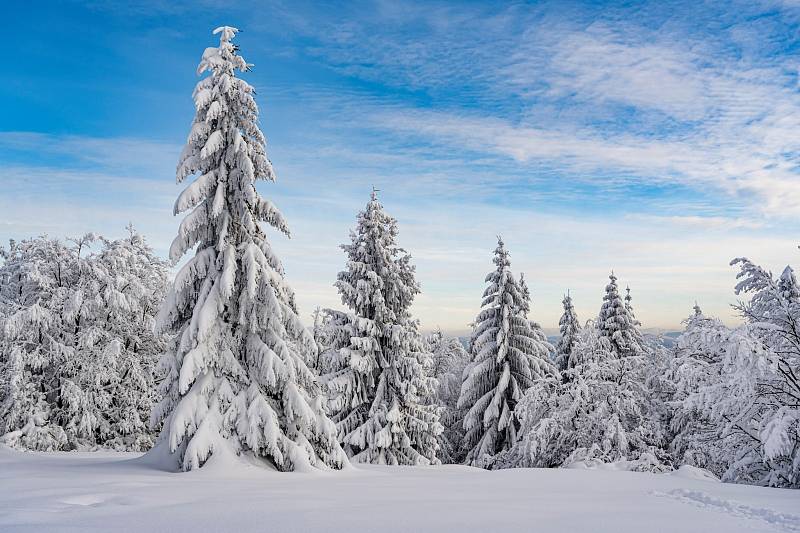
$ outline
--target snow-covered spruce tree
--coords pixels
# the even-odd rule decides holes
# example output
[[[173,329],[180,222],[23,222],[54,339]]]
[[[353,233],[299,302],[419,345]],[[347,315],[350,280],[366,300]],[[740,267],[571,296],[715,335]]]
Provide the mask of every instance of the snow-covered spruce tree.
[[[533,380],[557,373],[548,356],[551,348],[532,327],[526,316],[529,305],[527,292],[511,273],[509,255],[500,237],[493,261],[497,268],[485,277],[488,286],[484,292],[481,311],[476,318],[471,347],[471,361],[461,388],[458,407],[467,411],[464,421],[464,444],[468,452],[466,460],[471,465],[486,466],[496,454],[510,448],[516,440],[518,426],[513,409]]]
[[[575,366],[575,362],[571,360],[571,355],[576,341],[576,337],[581,329],[572,301],[571,297],[568,292],[562,301],[564,311],[559,321],[560,338],[556,346],[556,365],[559,371],[563,371]]]
[[[314,360],[310,362],[309,367],[318,375],[322,374],[321,366],[323,355],[327,350],[329,344],[327,337],[329,315],[321,308],[317,305],[311,315],[313,322],[309,329],[312,336],[317,347],[317,352]]]
[[[642,324],[636,319],[634,310],[632,304],[632,299],[630,287],[626,285],[626,294],[624,298],[625,304],[625,308],[633,320],[634,325],[639,326]]]
[[[528,320],[532,333],[531,337],[534,339],[536,348],[536,355],[543,356],[549,361],[555,360],[555,348],[549,342],[547,336],[539,323],[533,320]],[[519,284],[522,295],[522,304],[521,313],[527,320],[531,310],[531,294],[528,286],[525,280],[524,273],[520,273]]]
[[[427,337],[426,342],[433,359],[433,364],[431,372],[438,382],[435,397],[435,404],[441,408],[440,421],[444,429],[439,436],[439,459],[446,464],[458,464],[463,462],[465,454],[462,444],[464,434],[463,423],[464,411],[457,407],[463,373],[469,359],[467,352],[458,338],[447,335],[438,329]]]
[[[213,457],[249,453],[262,457],[281,471],[344,466],[346,458],[336,439],[335,426],[325,414],[318,379],[307,365],[316,354],[315,342],[296,314],[293,292],[285,281],[282,266],[267,240],[261,221],[287,235],[289,226],[275,206],[256,191],[255,180],[274,180],[275,175],[265,153],[265,139],[258,125],[258,110],[251,86],[234,75],[250,69],[231,41],[239,30],[224,25],[213,32],[220,35],[220,46],[205,49],[197,74],[210,73],[194,89],[196,114],[177,169],[178,183],[195,174],[196,178],[176,200],[174,214],[189,210],[170,249],[170,258],[175,262],[195,246],[197,250],[177,275],[158,316],[158,330],[176,333],[175,341],[162,361],[166,377],[163,388],[164,399],[153,412],[152,423],[163,421],[162,439],[183,470],[198,468]]]
[[[613,352],[619,357],[639,355],[644,351],[644,344],[641,334],[638,329],[636,320],[626,306],[619,294],[616,277],[612,271],[609,277],[610,281],[606,288],[606,293],[603,298],[603,303],[598,318],[597,323],[601,336],[606,337],[610,344]]]
[[[410,256],[395,243],[398,233],[397,220],[386,214],[374,190],[365,210],[359,213],[356,230],[351,233],[351,243],[341,245],[347,257],[347,269],[339,273],[336,285],[347,312],[329,310],[332,346],[325,355],[330,359],[324,363],[331,371],[323,378],[331,394],[330,404],[342,443],[355,462],[410,465],[437,463],[437,436],[442,430],[439,420],[439,408],[433,404],[436,382],[429,374],[432,361],[409,309],[419,289]]]
[[[594,327],[585,327],[577,334],[573,348],[574,359],[577,364],[564,371],[564,378],[550,374],[535,379],[516,408],[516,415],[520,422],[520,438],[510,450],[498,455],[492,466],[496,468],[515,467],[547,467],[566,466],[579,461],[592,462],[610,462],[623,461],[627,468],[638,470],[664,470],[664,455],[660,452],[661,436],[660,427],[650,414],[652,410],[642,373],[641,355],[619,358],[613,353],[609,341]]]

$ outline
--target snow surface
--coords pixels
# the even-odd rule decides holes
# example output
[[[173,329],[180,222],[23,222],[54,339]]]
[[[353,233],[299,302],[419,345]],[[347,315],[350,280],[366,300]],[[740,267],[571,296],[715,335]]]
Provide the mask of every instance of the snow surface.
[[[670,474],[653,474],[604,469],[520,469],[489,471],[460,466],[403,467],[361,466],[338,472],[281,473],[258,466],[218,464],[184,474],[161,471],[135,453],[55,453],[17,452],[0,446],[0,532],[31,531],[167,531],[174,532],[225,531],[303,532],[310,531],[435,531],[672,532],[800,532],[800,491],[718,483],[697,469],[685,468]]]

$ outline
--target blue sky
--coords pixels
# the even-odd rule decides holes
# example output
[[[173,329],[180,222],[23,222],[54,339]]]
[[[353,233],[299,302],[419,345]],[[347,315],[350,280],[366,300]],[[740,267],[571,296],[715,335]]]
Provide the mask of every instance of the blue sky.
[[[170,209],[181,188],[174,183],[175,162],[193,115],[191,96],[201,51],[216,42],[210,30],[225,23],[244,30],[237,38],[244,57],[256,67],[245,77],[256,87],[268,149],[280,181],[259,188],[283,210],[293,228],[292,240],[273,236],[305,316],[317,305],[338,306],[333,280],[345,261],[338,248],[375,185],[386,208],[400,221],[400,241],[413,255],[424,291],[413,308],[425,326],[463,332],[476,313],[497,234],[502,234],[512,254],[513,269],[525,273],[534,294],[533,316],[547,328],[557,325],[562,292],[570,288],[581,320],[597,314],[609,270],[631,287],[638,316],[647,327],[677,327],[696,299],[707,312],[732,322],[733,257],[745,255],[776,270],[796,261],[800,215],[800,99],[798,92],[799,2],[458,2],[359,2],[350,4],[289,2],[97,2],[17,2],[4,6],[8,61],[0,88],[0,240],[42,233],[63,237],[94,230],[115,237],[131,220],[164,256],[178,224]]]

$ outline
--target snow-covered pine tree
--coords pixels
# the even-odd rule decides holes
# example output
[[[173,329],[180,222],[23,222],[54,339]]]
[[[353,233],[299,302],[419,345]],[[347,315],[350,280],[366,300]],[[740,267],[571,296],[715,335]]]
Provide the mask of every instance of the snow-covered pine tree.
[[[439,420],[439,409],[433,403],[436,381],[428,375],[432,361],[409,309],[419,289],[410,256],[395,243],[398,232],[396,220],[385,213],[374,189],[365,210],[359,213],[356,230],[351,233],[351,242],[341,246],[347,256],[347,269],[339,273],[336,285],[347,312],[329,310],[332,347],[326,354],[330,359],[322,364],[332,370],[324,378],[331,393],[330,405],[337,423],[339,439],[356,462],[410,465],[436,463],[437,436],[442,430]]]
[[[475,321],[476,325],[471,343],[472,360],[461,388],[458,407],[467,411],[464,421],[465,436],[464,443],[468,451],[467,462],[473,465],[483,466],[497,454],[510,448],[516,440],[518,426],[513,411],[525,391],[535,380],[557,372],[547,356],[551,348],[533,329],[526,316],[530,305],[526,288],[515,279],[511,271],[509,255],[500,237],[493,261],[497,268],[485,277],[489,285],[484,292],[481,311]]]
[[[436,390],[435,402],[441,409],[440,421],[444,429],[439,436],[439,459],[446,464],[457,464],[462,463],[466,452],[462,446],[464,433],[463,424],[464,411],[457,407],[463,373],[469,359],[468,355],[460,340],[454,337],[447,335],[439,328],[427,337],[426,342],[433,359],[431,373],[438,383]]]
[[[311,333],[317,347],[317,354],[314,361],[311,362],[310,367],[317,375],[321,375],[321,364],[323,353],[328,349],[328,342],[326,337],[328,316],[323,309],[317,306],[312,313],[313,322],[311,328]]]
[[[282,266],[266,238],[262,222],[287,235],[290,231],[281,213],[255,189],[256,179],[274,181],[273,169],[265,154],[265,139],[259,127],[253,87],[236,76],[236,71],[247,71],[251,67],[237,54],[238,48],[231,41],[239,30],[225,25],[213,31],[220,36],[220,46],[205,49],[197,73],[211,73],[197,84],[194,94],[196,114],[177,169],[178,183],[195,174],[196,178],[176,200],[174,214],[189,210],[170,249],[170,258],[176,262],[196,245],[196,252],[177,275],[158,317],[158,329],[177,334],[162,364],[167,376],[163,387],[164,399],[153,413],[152,423],[163,421],[162,439],[184,471],[202,466],[214,455],[250,453],[265,458],[279,470],[342,467],[347,459],[336,439],[334,424],[325,413],[318,379],[308,366],[317,349],[311,334],[302,324],[295,309],[293,292],[284,278]]]
[[[634,310],[632,304],[632,299],[630,287],[626,285],[626,294],[624,298],[625,304],[625,308],[637,324],[638,326],[638,321],[636,321]]]
[[[523,304],[521,310],[522,316],[528,320],[531,329],[532,337],[535,341],[534,345],[535,353],[532,355],[541,356],[550,361],[554,360],[555,353],[555,349],[549,342],[546,335],[542,329],[540,324],[528,317],[531,311],[532,301],[531,293],[525,280],[524,273],[520,274],[519,284],[521,291]]]
[[[556,365],[559,371],[564,371],[575,366],[575,360],[571,361],[571,355],[576,341],[576,337],[581,329],[573,304],[571,296],[568,291],[562,301],[564,311],[559,321],[560,338],[556,346]]]
[[[616,277],[612,271],[609,277],[610,281],[606,288],[606,293],[603,298],[603,303],[598,318],[597,323],[601,336],[606,337],[609,341],[613,352],[619,357],[639,355],[644,351],[644,342],[637,326],[637,321],[629,311],[619,294]]]

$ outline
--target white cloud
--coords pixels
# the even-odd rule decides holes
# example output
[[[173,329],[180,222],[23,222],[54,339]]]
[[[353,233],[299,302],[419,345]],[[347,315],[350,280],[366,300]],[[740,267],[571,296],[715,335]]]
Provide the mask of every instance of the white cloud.
[[[301,33],[323,66],[400,91],[347,87],[291,86],[279,95],[260,89],[259,94],[284,99],[320,120],[297,143],[269,145],[282,180],[264,189],[289,218],[293,239],[274,239],[305,316],[318,304],[335,307],[340,302],[332,283],[345,262],[340,249],[371,184],[380,186],[388,211],[400,220],[401,242],[413,254],[424,290],[414,308],[426,328],[436,325],[463,332],[476,313],[496,234],[501,232],[511,249],[515,271],[525,271],[534,292],[534,317],[546,326],[556,325],[563,290],[571,289],[583,320],[596,313],[610,268],[632,286],[638,315],[649,326],[676,327],[697,298],[707,312],[731,320],[733,273],[727,262],[742,253],[776,270],[795,259],[800,193],[796,154],[800,153],[800,102],[795,85],[796,67],[759,56],[760,47],[772,46],[765,31],[739,19],[716,25],[714,31],[690,32],[691,16],[637,26],[616,9],[595,9],[585,24],[577,7],[560,3],[494,8],[384,2],[375,9],[333,18],[297,17],[291,9],[266,10],[252,22],[275,28],[276,15],[293,26],[275,29],[283,34]],[[36,167],[4,165],[0,173],[7,194],[0,196],[0,236],[33,233],[75,234],[92,228],[114,233],[131,219],[164,251],[178,223],[169,210],[179,188],[171,182],[178,145],[138,139],[105,139],[0,132],[0,148],[21,153],[42,151],[49,160]],[[650,201],[606,211],[564,207],[566,195],[581,195],[587,182],[599,194],[656,186],[664,190],[693,188],[696,200],[657,195]],[[53,160],[66,157],[75,168],[60,168]],[[580,197],[588,207],[597,207],[603,200]],[[511,196],[510,207],[490,200]]]
[[[434,105],[421,109],[399,104],[390,98],[362,100],[358,95],[347,94],[341,118],[361,125],[365,118],[376,128],[402,133],[409,142],[421,137],[455,150],[467,149],[476,154],[501,155],[531,166],[544,162],[598,183],[640,182],[647,184],[677,183],[695,188],[700,194],[725,194],[727,202],[745,205],[753,216],[797,216],[800,212],[800,136],[800,97],[796,88],[797,67],[786,54],[769,54],[780,47],[780,16],[770,22],[756,16],[775,6],[744,3],[732,11],[709,5],[692,5],[681,20],[668,17],[669,5],[655,4],[626,9],[582,9],[555,4],[490,9],[392,3],[372,12],[351,17],[345,29],[332,36],[324,24],[316,30],[306,29],[320,44],[314,50],[327,64],[357,77],[420,90],[432,95]],[[464,108],[461,102],[482,103]]]

